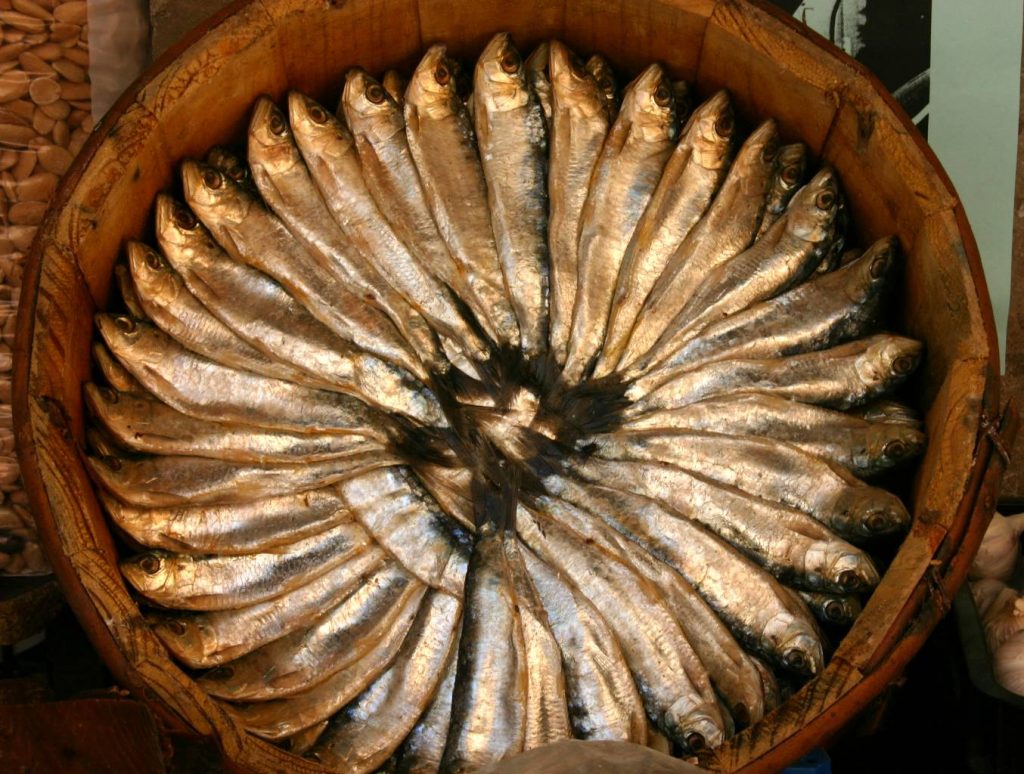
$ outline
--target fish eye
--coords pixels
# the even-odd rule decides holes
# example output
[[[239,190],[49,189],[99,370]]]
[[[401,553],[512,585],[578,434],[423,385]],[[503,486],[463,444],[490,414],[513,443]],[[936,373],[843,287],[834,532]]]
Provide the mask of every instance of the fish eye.
[[[776,157],[778,150],[778,146],[776,142],[773,141],[766,144],[762,152],[761,160],[765,163],[771,163]]]
[[[202,174],[203,180],[207,187],[215,190],[221,188],[224,182],[223,177],[219,171],[211,168],[204,169]]]
[[[662,82],[656,89],[653,94],[653,98],[656,104],[661,107],[665,107],[669,105],[671,101],[671,92]]]
[[[192,212],[186,208],[180,205],[176,205],[173,210],[172,215],[173,220],[176,225],[183,230],[190,231],[196,228],[198,224],[196,219]]]
[[[328,120],[328,113],[319,105],[312,105],[309,109],[309,115],[312,121],[317,124],[325,124]]]
[[[109,403],[117,403],[119,399],[117,391],[109,387],[100,387],[98,391],[103,400]]]
[[[784,656],[784,660],[787,666],[792,669],[802,671],[807,665],[807,661],[805,656],[800,650],[794,649],[787,652]]]
[[[888,520],[883,512],[879,511],[874,511],[867,518],[866,523],[869,530],[874,533],[882,533],[888,528]]]
[[[365,90],[365,97],[373,104],[380,104],[384,102],[386,95],[386,93],[380,85],[376,83],[370,83]]]
[[[851,570],[847,570],[840,573],[837,580],[840,586],[847,591],[856,591],[863,585],[861,579],[857,573]]]
[[[163,264],[161,258],[153,251],[147,251],[145,258],[147,265],[152,269],[158,271],[163,269]]]
[[[786,185],[793,186],[799,181],[799,170],[797,166],[791,166],[793,165],[784,167],[781,174],[781,178]]]
[[[720,117],[715,124],[715,132],[720,136],[724,138],[728,138],[732,136],[735,128],[735,122],[733,117],[731,114],[727,114]]]
[[[843,604],[837,600],[829,600],[824,607],[824,611],[826,616],[830,621],[838,623],[843,621],[845,617]]]
[[[894,372],[898,375],[905,375],[910,373],[914,368],[914,359],[909,356],[901,356],[894,361],[892,367]]]
[[[871,263],[869,267],[869,273],[872,279],[879,279],[883,277],[886,271],[889,261],[889,253],[887,249],[884,253],[876,257]]]
[[[139,559],[138,564],[140,568],[148,575],[153,575],[159,572],[161,565],[160,559],[152,554],[147,554]]]
[[[601,91],[607,94],[611,94],[614,88],[614,84],[609,76],[605,75],[599,78],[597,82]]]
[[[434,74],[434,78],[437,83],[442,86],[446,86],[451,80],[452,74],[449,68],[443,64],[439,64],[435,69]]]
[[[685,742],[689,750],[695,752],[702,750],[705,746],[705,741],[704,736],[696,732],[693,732],[686,736]]]
[[[171,632],[177,636],[183,636],[187,633],[187,628],[183,622],[176,620],[171,620],[166,622],[166,626]]]
[[[829,190],[819,192],[815,200],[815,204],[818,209],[823,210],[829,210],[836,204],[836,196],[834,192]]]
[[[284,119],[282,115],[275,111],[271,116],[269,122],[269,127],[272,133],[278,136],[284,136],[287,127]]]
[[[901,458],[907,454],[907,448],[903,441],[899,440],[892,440],[885,444],[882,451],[885,456],[892,458]]]
[[[132,334],[136,332],[136,323],[131,317],[124,315],[120,315],[114,318],[114,322],[120,331],[126,334]]]
[[[503,71],[509,74],[517,73],[521,64],[521,59],[518,53],[514,50],[510,50],[504,54],[500,61],[500,65]]]

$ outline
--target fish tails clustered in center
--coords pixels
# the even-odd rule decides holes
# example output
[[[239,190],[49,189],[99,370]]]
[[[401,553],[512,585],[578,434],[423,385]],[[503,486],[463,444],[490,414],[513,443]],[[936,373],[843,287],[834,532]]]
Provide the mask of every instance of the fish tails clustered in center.
[[[166,649],[250,732],[341,771],[467,771],[564,738],[626,741],[684,754],[715,746],[760,719],[824,666],[830,637],[851,624],[880,575],[865,547],[909,528],[909,511],[876,478],[922,453],[925,441],[918,415],[890,397],[920,364],[922,343],[884,331],[885,308],[901,259],[893,238],[851,250],[840,180],[770,119],[744,133],[725,90],[701,100],[656,63],[622,87],[601,55],[583,61],[556,40],[523,57],[503,33],[490,41],[471,72],[434,45],[410,76],[349,71],[337,114],[295,91],[281,105],[262,97],[253,109],[244,159],[223,147],[181,165],[181,195],[160,194],[154,203],[156,246],[130,242],[119,278],[125,313],[97,315],[96,382],[88,384],[90,470],[127,550],[121,569]]]

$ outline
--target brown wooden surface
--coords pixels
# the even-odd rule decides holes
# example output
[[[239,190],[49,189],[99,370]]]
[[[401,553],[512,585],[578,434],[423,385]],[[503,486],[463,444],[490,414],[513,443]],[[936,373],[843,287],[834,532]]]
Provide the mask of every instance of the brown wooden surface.
[[[75,774],[156,774],[167,769],[166,745],[162,739],[152,713],[145,704],[131,700],[110,698],[0,706],[0,771]]]
[[[300,0],[236,2],[170,52],[116,105],[67,177],[42,230],[26,275],[16,346],[15,402],[21,463],[45,544],[70,602],[115,678],[162,713],[165,722],[214,736],[237,766],[257,771],[320,771],[320,767],[250,737],[175,664],[144,622],[118,571],[116,550],[80,458],[83,441],[81,383],[88,378],[92,313],[106,304],[112,265],[125,239],[145,235],[153,194],[172,183],[177,161],[241,135],[253,100],[263,92],[279,98],[290,85],[334,104],[346,66],[410,66],[425,45],[444,39],[456,53],[472,54],[494,30],[509,29],[522,44],[555,34],[585,53],[598,48],[628,74],[654,58],[666,62],[676,77],[691,77],[702,95],[727,84],[748,122],[776,115],[785,136],[804,139],[840,172],[865,242],[895,231],[905,251],[902,327],[928,342],[927,363],[908,391],[924,414],[931,442],[916,474],[911,500],[915,524],[878,589],[823,675],[803,688],[780,709],[706,758],[705,763],[724,771],[772,771],[829,738],[896,677],[947,608],[991,513],[1003,462],[981,427],[1000,416],[994,328],[976,249],[949,181],[908,120],[868,73],[772,6],[735,0],[575,0],[503,4],[480,0],[452,4],[429,0],[352,0],[346,3],[311,4]],[[1016,432],[1013,417],[1002,429],[1008,439]]]

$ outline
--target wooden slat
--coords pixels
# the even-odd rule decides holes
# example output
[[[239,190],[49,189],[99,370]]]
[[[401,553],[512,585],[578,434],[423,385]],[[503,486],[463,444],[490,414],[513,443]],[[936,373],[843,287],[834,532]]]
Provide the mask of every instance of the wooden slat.
[[[565,37],[570,46],[584,54],[599,52],[608,54],[625,77],[623,82],[654,60],[663,64],[673,77],[692,81],[696,80],[705,28],[717,0],[691,0],[684,2],[669,0],[641,0],[625,3],[602,0],[566,0]]]
[[[466,64],[471,65],[478,53],[496,32],[512,31],[514,43],[525,52],[538,42],[548,38],[560,37],[565,26],[565,0],[550,2],[542,0],[525,0],[513,3],[468,2],[454,3],[443,0],[419,0],[417,6],[423,47],[444,42],[452,55],[467,59]]]
[[[836,114],[841,87],[856,73],[843,61],[823,58],[817,45],[807,38],[792,34],[788,25],[771,12],[737,0],[721,0],[714,9],[705,34],[697,80],[698,87],[705,93],[722,88],[728,88],[741,112],[751,118],[776,117],[786,138],[798,138],[806,142],[814,153],[820,152]]]
[[[415,64],[422,49],[419,16],[416,0],[373,0],[331,4],[326,7],[300,0],[264,4],[274,22],[288,87],[297,89],[322,100],[331,110],[337,105],[343,85],[345,71],[359,65],[373,74],[379,74],[387,67],[409,68]],[[288,41],[303,40],[302,46],[288,45]]]

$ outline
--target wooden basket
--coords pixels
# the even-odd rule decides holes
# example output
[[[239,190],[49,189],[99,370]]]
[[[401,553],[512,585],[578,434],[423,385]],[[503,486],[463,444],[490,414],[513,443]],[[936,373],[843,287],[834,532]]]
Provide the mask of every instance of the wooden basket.
[[[117,550],[82,461],[84,438],[82,383],[89,378],[93,314],[107,305],[112,269],[126,239],[146,236],[154,195],[172,185],[180,159],[203,154],[211,145],[241,137],[254,99],[265,92],[278,99],[292,86],[335,104],[346,68],[360,64],[375,73],[392,66],[410,69],[430,42],[446,41],[455,55],[474,57],[494,31],[509,30],[524,48],[548,37],[560,38],[581,53],[604,52],[624,71],[658,60],[704,95],[728,86],[740,113],[751,119],[772,114],[788,139],[801,139],[841,174],[861,243],[895,232],[907,257],[901,329],[927,343],[926,361],[914,385],[931,442],[912,483],[913,527],[868,605],[823,672],[771,715],[704,759],[706,767],[723,771],[775,771],[829,738],[894,680],[950,606],[987,524],[1016,424],[1014,411],[1000,411],[994,323],[976,246],[953,187],[923,140],[875,77],[822,39],[764,3],[735,0],[521,0],[517,2],[418,0],[249,0],[231,5],[158,61],[115,105],[68,174],[35,242],[24,286],[16,345],[15,410],[21,464],[44,543],[70,603],[118,682],[152,704],[173,727],[216,737],[232,764],[253,771],[321,771],[319,767],[248,735],[178,667],[145,623],[117,568]]]

